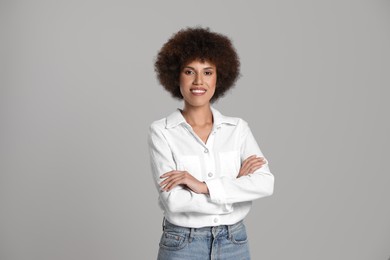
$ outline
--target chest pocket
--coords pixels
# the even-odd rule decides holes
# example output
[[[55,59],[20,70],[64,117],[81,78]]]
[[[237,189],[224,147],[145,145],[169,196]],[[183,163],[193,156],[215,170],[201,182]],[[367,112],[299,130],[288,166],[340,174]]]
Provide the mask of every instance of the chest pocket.
[[[234,150],[230,151],[227,151],[219,152],[219,157],[221,173],[221,176],[226,176],[234,178],[236,178],[239,172],[241,166],[240,157],[240,151],[238,150]]]
[[[193,176],[199,180],[202,179],[201,168],[201,163],[199,157],[195,155],[188,155],[184,156],[180,156],[178,157],[178,161],[177,170],[182,171],[187,171]]]

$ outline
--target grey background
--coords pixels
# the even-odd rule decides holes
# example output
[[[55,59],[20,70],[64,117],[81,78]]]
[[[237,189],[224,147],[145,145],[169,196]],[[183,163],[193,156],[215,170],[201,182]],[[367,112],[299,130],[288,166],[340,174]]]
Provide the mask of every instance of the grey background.
[[[388,167],[389,157],[390,15],[390,2],[369,0],[295,1],[82,1],[0,1],[0,8],[0,240],[0,260],[155,259],[161,232],[162,215],[157,204],[157,192],[152,182],[147,152],[146,131],[152,121],[164,117],[182,104],[169,96],[156,81],[153,66],[155,55],[164,42],[176,31],[186,26],[203,25],[231,37],[241,58],[242,75],[235,88],[215,105],[223,114],[241,117],[248,121],[276,179],[274,196],[256,201],[246,221],[248,229],[253,259],[328,259],[381,260],[390,258],[390,180]]]

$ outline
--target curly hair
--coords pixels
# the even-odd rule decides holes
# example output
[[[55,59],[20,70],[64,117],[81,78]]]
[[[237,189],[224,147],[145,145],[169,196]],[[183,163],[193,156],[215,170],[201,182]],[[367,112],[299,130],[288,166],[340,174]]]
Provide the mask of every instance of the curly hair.
[[[215,92],[210,101],[212,103],[224,95],[228,90],[232,88],[240,75],[240,61],[235,49],[231,41],[228,37],[218,33],[211,32],[209,28],[194,27],[194,28],[187,27],[186,29],[182,29],[173,35],[162,47],[157,56],[154,66],[157,77],[161,85],[170,93],[172,97],[181,100],[183,99],[180,89],[179,83],[181,70],[187,63],[197,59],[206,60],[212,63],[216,66],[217,74],[217,79]]]

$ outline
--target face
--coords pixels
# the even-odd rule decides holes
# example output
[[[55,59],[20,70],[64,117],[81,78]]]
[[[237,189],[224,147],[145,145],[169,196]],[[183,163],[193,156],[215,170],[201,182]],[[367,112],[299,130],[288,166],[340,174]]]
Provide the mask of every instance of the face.
[[[183,96],[184,100],[186,106],[199,106],[208,105],[210,100],[215,92],[217,77],[216,65],[207,61],[202,62],[201,60],[195,60],[186,64],[182,69],[180,73],[180,91]]]

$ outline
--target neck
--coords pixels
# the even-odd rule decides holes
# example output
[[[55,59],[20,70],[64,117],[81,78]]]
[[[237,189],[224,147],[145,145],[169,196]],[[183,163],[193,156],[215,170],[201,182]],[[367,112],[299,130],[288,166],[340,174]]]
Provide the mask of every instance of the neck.
[[[211,109],[209,104],[202,106],[192,106],[185,104],[184,109],[181,110],[182,116],[186,119],[187,123],[191,125],[192,126],[203,126],[214,123],[213,122],[213,117]]]

